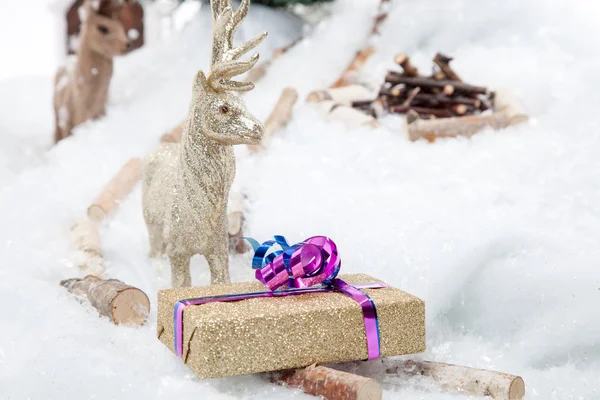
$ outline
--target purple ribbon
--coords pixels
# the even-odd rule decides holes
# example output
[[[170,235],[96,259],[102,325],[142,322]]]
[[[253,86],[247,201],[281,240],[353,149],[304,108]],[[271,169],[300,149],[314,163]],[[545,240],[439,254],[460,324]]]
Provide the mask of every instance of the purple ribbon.
[[[183,312],[186,306],[204,304],[212,302],[225,302],[238,301],[256,298],[274,297],[338,291],[349,296],[361,306],[363,314],[369,360],[380,357],[380,340],[376,306],[370,297],[360,289],[371,289],[387,287],[385,283],[372,283],[351,285],[336,277],[339,271],[341,264],[335,243],[330,239],[324,236],[315,236],[293,246],[289,246],[283,236],[275,236],[275,241],[265,241],[262,245],[252,238],[245,238],[253,245],[255,252],[252,267],[257,268],[256,278],[267,287],[270,291],[215,296],[187,299],[179,301],[174,305],[174,345],[177,356],[183,357]],[[266,254],[274,245],[278,245],[283,249]],[[283,286],[287,286],[291,288],[286,290],[275,290]]]

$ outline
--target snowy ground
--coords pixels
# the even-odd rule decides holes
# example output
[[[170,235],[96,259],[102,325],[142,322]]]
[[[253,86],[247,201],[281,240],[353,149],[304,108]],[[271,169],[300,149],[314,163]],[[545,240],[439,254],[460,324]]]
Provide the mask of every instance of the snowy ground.
[[[507,86],[514,90],[533,116],[529,123],[500,133],[486,132],[468,140],[447,140],[431,144],[406,142],[399,118],[387,118],[387,128],[349,130],[338,124],[324,122],[300,100],[292,123],[274,140],[267,155],[250,158],[239,148],[238,179],[250,196],[248,233],[261,241],[278,232],[295,242],[313,234],[326,234],[339,243],[346,273],[365,271],[426,300],[428,345],[424,358],[516,373],[524,377],[529,399],[600,399],[600,317],[596,309],[600,299],[600,157],[600,113],[600,53],[600,7],[595,1],[537,0],[398,0],[377,44],[378,52],[365,68],[377,82],[398,51],[408,51],[417,65],[427,69],[437,50],[455,56],[455,68],[467,81],[492,87]],[[166,398],[271,399],[311,397],[267,384],[252,375],[201,382],[155,338],[156,291],[169,285],[168,266],[150,264],[138,187],[102,229],[109,274],[149,293],[153,311],[148,324],[138,329],[115,327],[80,305],[57,284],[62,279],[80,275],[72,264],[68,228],[126,159],[149,152],[162,134],[186,115],[193,72],[208,65],[210,35],[205,12],[197,21],[167,43],[145,48],[118,61],[107,118],[80,127],[75,136],[48,151],[52,136],[51,85],[52,64],[45,70],[19,67],[19,56],[2,62],[0,79],[0,327],[0,399],[151,399]],[[366,35],[379,0],[340,0],[334,6],[336,15],[317,26],[311,37],[275,63],[266,78],[246,98],[250,110],[265,120],[284,85],[296,86],[302,100],[309,91],[332,83]],[[266,28],[271,33],[260,49],[263,56],[295,37],[300,28],[283,17],[254,5],[240,35],[247,38]],[[385,386],[384,398],[448,399],[452,396],[394,387],[393,382]],[[232,279],[239,281],[252,279],[248,256],[231,257]],[[193,284],[206,284],[210,281],[203,259],[193,264]],[[14,3],[2,0],[0,14],[8,20]],[[279,182],[286,187],[267,192]]]

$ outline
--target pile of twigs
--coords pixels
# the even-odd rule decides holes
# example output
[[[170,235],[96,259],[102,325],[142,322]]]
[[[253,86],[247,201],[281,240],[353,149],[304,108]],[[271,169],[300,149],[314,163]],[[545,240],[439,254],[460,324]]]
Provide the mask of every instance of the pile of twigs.
[[[408,56],[404,52],[395,56],[395,62],[401,67],[402,71],[388,71],[383,84],[375,100],[362,100],[352,102],[352,107],[364,111],[376,118],[387,112],[405,114],[411,119],[433,119],[475,115],[494,107],[494,93],[486,88],[465,83],[450,66],[451,58],[438,52],[433,60],[434,66],[433,73],[429,76],[420,75],[418,69],[412,65]]]

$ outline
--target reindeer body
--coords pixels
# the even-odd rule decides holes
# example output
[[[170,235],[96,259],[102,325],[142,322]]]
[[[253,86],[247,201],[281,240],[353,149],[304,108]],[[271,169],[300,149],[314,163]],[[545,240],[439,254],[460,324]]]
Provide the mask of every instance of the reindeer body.
[[[107,2],[100,3],[100,9],[95,8],[89,0],[83,6],[86,15],[82,25],[79,45],[76,56],[75,62],[67,67],[61,67],[55,77],[55,92],[53,101],[55,116],[55,143],[71,135],[73,128],[88,120],[94,119],[104,115],[110,81],[113,73],[113,57],[125,53],[129,45],[129,41],[121,23],[112,17],[101,14],[101,12],[112,14]]]
[[[227,206],[230,189],[235,176],[235,159],[233,144],[256,144],[260,142],[263,132],[263,125],[248,112],[242,99],[233,92],[251,90],[254,84],[247,82],[234,82],[229,79],[251,69],[258,59],[257,54],[248,61],[236,61],[240,56],[260,43],[266,33],[236,48],[232,47],[233,33],[247,12],[250,0],[242,0],[240,7],[234,14],[231,10],[231,0],[212,0],[211,5],[213,12],[213,59],[208,79],[201,70],[196,74],[188,116],[180,143],[164,143],[144,161],[142,197],[144,216],[150,240],[150,256],[155,257],[167,253],[170,259],[173,287],[191,286],[190,259],[197,254],[204,255],[208,262],[211,274],[211,284],[230,282],[228,266]]]

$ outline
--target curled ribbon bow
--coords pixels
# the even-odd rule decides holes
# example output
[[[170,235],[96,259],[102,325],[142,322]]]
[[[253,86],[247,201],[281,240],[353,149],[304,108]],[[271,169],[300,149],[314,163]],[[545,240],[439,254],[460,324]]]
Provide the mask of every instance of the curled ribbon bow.
[[[313,236],[291,247],[283,236],[277,235],[273,239],[260,244],[253,238],[244,238],[252,244],[255,253],[253,259],[252,266],[256,271],[255,275],[257,280],[264,284],[269,290],[273,291],[285,285],[292,288],[305,288],[319,284],[330,285],[340,271],[341,261],[338,255],[336,244],[329,238],[324,236]],[[270,249],[277,245],[281,246],[282,250],[277,250],[267,254]]]

